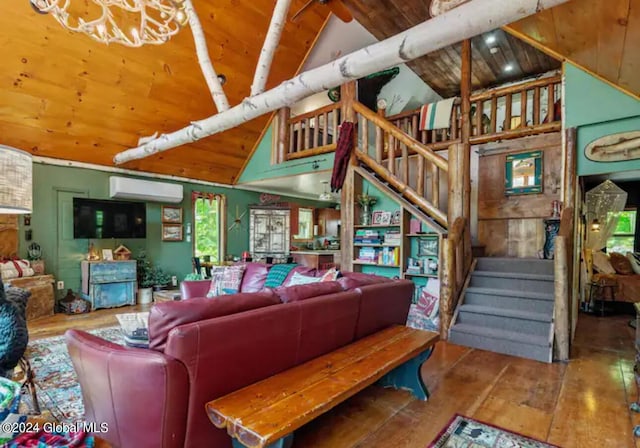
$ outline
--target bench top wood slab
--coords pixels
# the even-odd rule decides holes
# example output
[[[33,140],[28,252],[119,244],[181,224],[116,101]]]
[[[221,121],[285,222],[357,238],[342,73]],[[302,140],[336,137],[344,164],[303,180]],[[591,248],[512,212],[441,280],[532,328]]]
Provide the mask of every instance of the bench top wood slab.
[[[424,352],[434,345],[439,339],[438,334],[402,326],[393,326],[327,354],[207,403],[206,408],[210,419],[218,428],[226,428],[230,436],[235,437],[247,447],[262,448],[290,433],[377,381],[390,371]]]

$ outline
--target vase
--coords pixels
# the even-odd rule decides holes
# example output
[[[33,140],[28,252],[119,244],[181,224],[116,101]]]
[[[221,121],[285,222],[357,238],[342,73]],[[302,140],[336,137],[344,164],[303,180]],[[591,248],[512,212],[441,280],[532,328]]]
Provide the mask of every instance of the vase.
[[[367,203],[363,203],[360,218],[360,225],[371,225],[371,211],[370,204]]]

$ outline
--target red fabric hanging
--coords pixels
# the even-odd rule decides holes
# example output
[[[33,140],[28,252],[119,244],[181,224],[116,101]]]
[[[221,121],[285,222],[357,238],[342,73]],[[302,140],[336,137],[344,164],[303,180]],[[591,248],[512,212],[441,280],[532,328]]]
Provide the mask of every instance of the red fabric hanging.
[[[343,122],[340,128],[331,180],[331,191],[334,192],[341,190],[345,179],[353,147],[354,123],[350,122]]]

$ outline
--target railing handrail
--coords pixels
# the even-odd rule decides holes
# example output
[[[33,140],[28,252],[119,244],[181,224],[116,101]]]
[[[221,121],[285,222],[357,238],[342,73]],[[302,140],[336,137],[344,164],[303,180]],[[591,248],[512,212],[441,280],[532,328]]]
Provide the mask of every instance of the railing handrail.
[[[296,123],[302,120],[309,118],[314,118],[327,112],[330,112],[336,109],[341,108],[342,104],[339,100],[339,102],[329,104],[317,109],[298,115],[293,116],[288,119],[288,124]]]
[[[432,150],[404,132],[386,119],[381,117],[356,100],[353,105],[354,110],[365,118],[379,127],[412,150],[423,157],[430,162],[436,165],[440,169],[446,172],[448,171],[448,162],[441,156],[432,151]],[[389,152],[393,149],[389,147]]]

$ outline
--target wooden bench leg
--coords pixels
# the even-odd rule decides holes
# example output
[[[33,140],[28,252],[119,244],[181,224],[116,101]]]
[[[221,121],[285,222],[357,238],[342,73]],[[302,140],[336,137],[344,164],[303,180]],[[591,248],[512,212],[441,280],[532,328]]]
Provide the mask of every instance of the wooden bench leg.
[[[422,365],[431,355],[434,347],[432,347],[414,358],[397,367],[380,379],[378,383],[384,387],[392,387],[396,389],[401,389],[410,391],[415,397],[423,401],[427,401],[429,397],[429,393],[421,378],[420,371]]]
[[[294,433],[292,433],[266,446],[265,448],[290,448],[293,444]],[[246,446],[235,438],[233,438],[233,448],[246,448]]]

